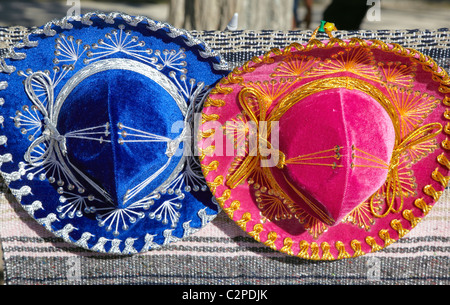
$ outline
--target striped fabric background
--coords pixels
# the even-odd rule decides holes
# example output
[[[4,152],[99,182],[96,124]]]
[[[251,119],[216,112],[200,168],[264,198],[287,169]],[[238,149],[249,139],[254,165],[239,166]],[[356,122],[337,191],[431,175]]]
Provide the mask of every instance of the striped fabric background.
[[[0,195],[0,241],[2,245],[4,262],[4,283],[9,285],[24,284],[216,284],[253,284],[257,285],[322,284],[415,284],[450,285],[450,190],[446,191],[440,201],[428,216],[402,240],[382,251],[361,257],[335,262],[314,262],[302,260],[273,251],[250,238],[222,212],[210,225],[192,237],[162,249],[141,255],[123,257],[95,254],[76,248],[53,236],[31,219],[13,198],[6,188],[2,188]],[[306,42],[312,32],[239,31],[235,32],[192,32],[198,37],[210,43],[213,48],[221,53],[233,68],[254,56],[259,55],[274,47],[282,47],[292,42]],[[375,38],[414,48],[432,57],[448,71],[450,67],[450,32],[447,28],[432,31],[418,30],[407,31],[341,32],[336,36],[340,38],[351,37]],[[1,49],[25,33],[24,29],[0,29],[0,56],[6,53]]]

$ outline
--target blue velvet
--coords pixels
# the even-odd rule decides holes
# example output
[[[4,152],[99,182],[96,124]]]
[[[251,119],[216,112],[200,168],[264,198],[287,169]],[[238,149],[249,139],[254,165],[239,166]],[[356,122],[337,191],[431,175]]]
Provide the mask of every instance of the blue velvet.
[[[107,122],[118,122],[111,125],[112,143],[107,145],[96,142],[77,139],[68,139],[68,150],[73,164],[87,173],[111,194],[116,194],[115,202],[120,203],[126,192],[146,178],[151,173],[155,172],[165,164],[167,160],[165,153],[167,147],[166,143],[132,143],[125,145],[118,145],[118,130],[117,123],[123,123],[130,126],[170,138],[176,138],[177,134],[171,133],[172,123],[184,120],[179,108],[168,93],[163,90],[158,84],[135,72],[119,70],[109,70],[90,77],[77,86],[63,105],[58,126],[62,134],[91,126],[98,126],[103,125]],[[147,187],[153,190],[164,182],[180,161],[181,156],[173,158],[170,167]],[[96,112],[88,110],[95,104]],[[152,96],[157,95],[157,99]]]
[[[123,200],[126,191],[142,181],[163,166],[167,160],[166,152],[167,143],[131,143],[119,144],[119,123],[138,129],[174,139],[180,134],[172,132],[172,123],[185,120],[173,98],[156,82],[138,73],[117,69],[111,69],[90,76],[77,85],[64,102],[58,118],[57,128],[60,134],[110,123],[110,144],[71,138],[67,138],[68,158],[75,166],[112,196],[117,207],[125,207]],[[149,216],[151,212],[159,208],[165,201],[174,198],[173,194],[165,194],[148,210],[142,210],[146,217],[130,224],[129,230],[121,230],[118,236],[98,225],[98,215],[86,211],[82,217],[60,217],[52,223],[51,231],[61,230],[69,223],[80,229],[70,232],[70,242],[77,242],[85,231],[95,235],[88,240],[88,248],[92,248],[103,237],[109,240],[105,245],[106,252],[112,249],[112,239],[121,240],[120,251],[125,249],[124,241],[128,238],[135,239],[133,248],[139,251],[144,247],[146,234],[153,235],[155,243],[162,244],[166,241],[165,230],[172,230],[171,236],[182,238],[185,233],[183,224],[188,223],[191,228],[202,228],[202,222],[198,214],[203,209],[207,215],[216,215],[219,209],[212,201],[213,196],[208,190],[184,192],[185,198],[181,201],[180,218],[175,228]],[[183,37],[173,38],[168,37],[166,28],[155,32],[148,30],[144,21],[135,27],[127,25],[120,17],[112,26],[94,15],[92,26],[86,26],[77,21],[71,21],[74,27],[70,30],[63,30],[56,26],[52,28],[58,32],[82,40],[82,46],[96,44],[100,38],[106,40],[105,35],[121,24],[148,47],[154,50],[175,49],[185,48],[187,77],[211,86],[229,72],[213,69],[213,63],[219,63],[219,58],[204,58],[198,54],[202,46],[187,46]],[[0,155],[12,154],[14,161],[1,164],[1,172],[6,173],[18,172],[20,162],[24,162],[24,155],[31,143],[14,124],[13,118],[24,105],[33,106],[24,89],[25,76],[15,73],[8,75],[0,72],[0,81],[8,81],[8,89],[0,91],[0,97],[6,101],[0,110],[5,122],[0,133],[8,137],[7,145],[0,147]],[[65,62],[55,63],[55,39],[59,36],[31,35],[30,40],[38,41],[38,46],[17,50],[26,54],[25,60],[7,60],[7,64],[16,66],[16,71],[47,71],[52,78],[54,66],[62,68]],[[58,216],[61,196],[57,191],[59,186],[36,178],[30,181],[23,175],[20,180],[12,181],[9,185],[11,189],[19,189],[25,186],[30,186],[33,193],[22,197],[22,205],[29,206],[38,199],[44,207],[33,212],[36,219],[42,219],[52,213]],[[181,160],[181,156],[175,156],[167,169],[138,195],[134,201],[142,198],[166,180]],[[77,71],[86,66],[81,60],[88,58],[86,51],[73,68],[55,87],[55,99],[63,86]],[[116,53],[103,58],[120,58],[137,59],[124,53]],[[161,72],[170,78],[170,67],[165,67]],[[85,194],[99,194],[93,189],[88,189]],[[178,78],[182,74],[176,70]],[[93,207],[99,203],[92,202]]]

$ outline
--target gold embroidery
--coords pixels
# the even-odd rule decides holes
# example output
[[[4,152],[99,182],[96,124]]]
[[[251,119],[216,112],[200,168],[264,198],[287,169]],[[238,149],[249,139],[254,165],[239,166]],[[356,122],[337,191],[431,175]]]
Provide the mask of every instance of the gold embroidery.
[[[223,207],[225,202],[230,199],[231,195],[231,190],[228,189],[224,191],[220,197],[216,196],[217,197],[216,199],[219,204],[219,205]]]
[[[382,247],[377,244],[375,239],[373,237],[369,236],[366,238],[366,242],[370,247],[371,245],[372,251],[372,252],[376,252],[384,248],[382,248]]]
[[[370,199],[371,213],[377,218],[383,218],[391,213],[399,213],[403,208],[405,195],[404,186],[400,180],[399,171],[400,158],[405,151],[414,146],[434,138],[442,132],[442,126],[438,123],[433,123],[421,127],[412,133],[397,146],[394,150],[389,169],[387,180],[385,185],[386,189],[385,191],[386,195],[386,202],[388,206],[385,212],[382,214],[376,213],[374,206],[374,196]],[[395,209],[394,206],[396,202],[396,197],[400,198],[399,208]]]
[[[405,219],[409,221],[410,221],[411,225],[412,228],[416,227],[418,223],[422,222],[421,221],[421,218],[417,217],[415,217],[412,210],[404,210],[402,214]]]
[[[341,160],[342,156],[339,151],[344,147],[336,146],[332,149],[326,150],[308,154],[300,156],[286,160],[285,157],[282,157],[278,165],[279,168],[282,169],[287,165],[291,164],[292,165],[301,165],[320,166],[324,166],[331,167],[335,169],[339,167],[343,168],[343,165],[338,165],[337,162]],[[333,159],[334,163],[316,163],[322,161],[327,159]],[[334,153],[330,155],[331,151]],[[311,161],[317,161],[315,162],[309,162]]]
[[[307,72],[321,60],[319,58],[315,58],[311,56],[299,55],[293,55],[285,58],[278,66],[275,70],[275,73],[272,74],[271,77],[298,77],[302,76],[307,75]]]
[[[201,166],[203,173],[205,177],[209,175],[210,172],[215,171],[218,169],[219,163],[218,161],[213,161],[208,165],[206,165],[202,164]]]
[[[443,101],[443,104],[446,106],[450,107],[450,97],[446,96]]]
[[[213,195],[215,195],[217,187],[221,186],[222,185],[224,180],[223,176],[217,176],[214,181],[215,182],[207,182],[207,184],[209,187]]]
[[[447,123],[447,124],[444,129],[444,132],[448,135],[450,135],[450,123]]]
[[[224,94],[226,95],[232,93],[233,89],[228,87],[227,87],[222,86],[225,84],[223,82],[219,82],[211,91],[210,94]],[[209,99],[206,101],[209,102]],[[224,104],[226,103],[224,102],[223,102]],[[220,101],[219,103],[221,103]]]
[[[450,150],[450,142],[448,138],[446,138],[442,143],[442,147],[447,150]]]
[[[275,195],[275,194],[272,190],[266,191],[264,187],[259,190],[255,192],[256,201],[258,204],[258,208],[261,210],[262,214],[270,220],[276,220],[276,221],[289,219],[293,217],[289,212],[286,205],[283,201],[286,201],[280,197]]]
[[[297,256],[298,257],[304,259],[309,259],[309,257],[310,257],[308,252],[310,244],[304,240],[299,243],[300,250]]]
[[[223,107],[227,104],[226,103],[224,100],[216,99],[211,99],[209,96],[204,103],[204,108],[211,107]]]
[[[357,147],[353,145],[352,148],[352,159],[356,161],[351,164],[352,168],[374,168],[385,169],[389,169],[389,164],[388,164],[383,160],[369,153],[357,148]],[[365,165],[355,164],[357,160],[363,160],[370,163],[374,164],[376,165]],[[359,154],[360,153],[364,156],[360,156]]]
[[[276,80],[267,81],[259,82],[261,81],[252,82],[248,82],[243,86],[246,88],[251,88],[255,89],[258,93],[258,98],[261,98],[265,103],[266,109],[269,109],[273,102],[290,91],[290,90],[295,83],[293,79],[285,79],[283,78],[278,81]],[[251,106],[254,107],[253,111],[256,112],[259,110],[257,102]]]
[[[351,255],[346,251],[344,243],[340,241],[337,241],[335,245],[336,248],[339,252],[338,257],[339,261],[341,259],[346,259],[351,258]]]
[[[395,240],[391,238],[389,233],[388,230],[380,230],[379,233],[380,238],[384,241],[386,247],[396,242],[395,241]]]
[[[264,228],[262,224],[256,224],[253,229],[253,231],[248,234],[256,240],[256,241],[260,242],[260,234],[263,230]]]
[[[418,143],[418,144],[406,150],[406,154],[405,156],[409,161],[411,164],[415,164],[425,157],[434,152],[438,147],[438,145],[436,139],[431,139],[433,140],[426,141],[422,143]]]
[[[445,189],[447,187],[450,181],[450,177],[449,176],[445,176],[441,173],[439,172],[439,168],[436,168],[434,172],[432,173],[432,177],[435,181],[439,182]]]
[[[233,70],[233,73],[230,73],[226,79],[226,83],[223,84],[239,84],[243,82],[244,81],[243,77],[240,76],[241,72],[236,68],[237,69]]]
[[[280,250],[280,252],[293,256],[294,254],[293,250],[292,249],[293,242],[291,238],[286,238],[284,241],[284,245]]]
[[[316,242],[312,242],[314,243],[311,243],[311,257],[309,257],[313,260],[320,260],[319,251],[319,247],[317,243]]]
[[[444,115],[445,119],[450,120],[450,109],[447,109],[444,113]]]
[[[323,222],[307,213],[304,209],[301,208],[297,205],[292,204],[294,203],[289,203],[288,206],[294,215],[313,238],[316,239],[328,230],[328,226]]]
[[[409,230],[403,228],[402,224],[401,223],[398,219],[395,219],[391,221],[391,227],[398,232],[399,236],[399,238],[402,238],[409,233]]]
[[[427,204],[424,200],[425,199],[420,198],[416,200],[415,199],[414,205],[418,208],[423,211],[424,216],[428,215],[428,213],[432,210],[432,206]]]
[[[206,139],[206,138],[210,138],[214,136],[215,136],[216,132],[215,128],[210,130],[206,131],[200,131],[199,134],[200,137]]]
[[[271,232],[268,234],[268,238],[267,241],[263,244],[269,247],[276,252],[277,248],[275,245],[275,241],[277,240],[278,236],[276,232]]]
[[[248,153],[248,139],[250,135],[250,125],[245,115],[241,113],[237,115],[231,121],[227,121],[225,125],[223,126],[224,132],[227,138],[234,143],[234,147],[237,151],[238,148],[242,150],[241,152]]]
[[[283,174],[283,176],[288,185],[292,188],[299,197],[314,211],[320,219],[315,219],[317,218],[310,219],[315,223],[313,224],[317,224],[317,222],[315,221],[323,222],[326,224],[330,225],[335,222],[333,218],[327,214],[321,209],[313,202],[310,199],[303,195],[303,193],[294,186]],[[306,225],[305,228],[310,229],[309,225]],[[292,200],[289,201],[293,202]]]
[[[199,151],[202,157],[200,158],[202,162],[202,158],[203,160],[205,156],[211,156],[215,153],[216,147],[214,146],[210,146],[204,149],[199,148]]]
[[[417,63],[413,63],[410,66],[403,64],[400,62],[393,62],[383,63],[381,62],[377,64],[381,69],[383,75],[385,79],[388,84],[393,84],[407,87],[411,87],[414,81],[416,68]]]
[[[239,227],[243,230],[246,231],[246,227],[248,222],[251,221],[251,214],[247,212],[243,214],[242,219],[236,222]]]
[[[442,165],[445,166],[449,171],[450,169],[450,162],[447,157],[446,157],[444,153],[443,153],[437,157],[438,162]]]
[[[327,242],[323,242],[321,245],[322,253],[322,259],[324,260],[328,260],[330,261],[335,259],[333,255],[332,255],[330,250],[330,246]]]
[[[359,241],[355,240],[354,239],[351,243],[351,248],[353,249],[354,253],[353,257],[355,258],[361,256],[365,255],[365,252],[362,251],[361,244]]]
[[[368,49],[360,47],[355,48],[346,48],[345,51],[341,51],[336,54],[332,55],[330,59],[326,59],[322,62],[321,62],[317,68],[312,68],[308,76],[311,77],[321,76],[344,72],[349,72],[367,79],[379,82],[382,81],[381,75],[376,66],[372,52]]]
[[[216,121],[220,119],[219,115],[215,114],[207,115],[209,114],[203,113],[202,114],[202,119],[201,123],[204,124],[207,122],[214,121]]]
[[[433,111],[439,104],[441,100],[438,100],[434,97],[427,94],[422,94],[418,91],[407,90],[403,87],[399,88],[395,86],[388,86],[386,88],[391,101],[399,115],[400,121],[401,139],[403,140],[423,122]]]
[[[357,226],[362,229],[369,231],[371,226],[376,222],[372,219],[372,214],[368,202],[365,202],[361,204],[350,213],[343,219],[343,222],[350,223]]]
[[[239,210],[240,210],[240,202],[238,201],[233,201],[228,208],[225,208],[224,211],[229,217],[231,219],[235,218],[234,217],[234,213]],[[223,209],[223,206],[222,207]]]
[[[436,202],[439,201],[439,200],[443,193],[442,191],[436,191],[434,187],[432,185],[428,185],[424,187],[424,193],[433,198]]]

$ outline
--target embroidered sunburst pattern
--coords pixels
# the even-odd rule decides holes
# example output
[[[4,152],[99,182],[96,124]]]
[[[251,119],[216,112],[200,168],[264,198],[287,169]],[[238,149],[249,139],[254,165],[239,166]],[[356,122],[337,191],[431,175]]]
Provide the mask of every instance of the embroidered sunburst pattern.
[[[186,74],[187,72],[186,65],[187,67],[186,56],[184,49],[177,50],[170,50],[166,49],[162,50],[154,50],[146,47],[146,43],[133,35],[131,31],[125,30],[125,25],[118,25],[118,30],[114,29],[109,33],[105,34],[105,38],[101,38],[95,43],[90,46],[86,45],[83,49],[87,50],[87,58],[84,59],[84,63],[88,64],[92,62],[112,55],[118,53],[122,53],[133,57],[159,70],[166,68]]]
[[[285,78],[281,78],[278,80],[273,79],[269,81],[265,81],[247,82],[243,87],[255,89],[257,92],[256,96],[263,99],[266,105],[265,104],[266,109],[270,109],[270,108],[275,101],[286,94],[295,83],[292,78],[287,79]],[[259,109],[258,105],[252,105],[254,112],[259,115],[258,111]]]
[[[388,85],[387,90],[389,97],[397,112],[401,121],[400,124],[401,135],[403,139],[420,125],[433,111],[440,103],[441,101],[430,95],[421,93],[420,91],[413,91],[404,87],[392,86]]]
[[[315,239],[319,238],[323,233],[327,232],[329,227],[324,223],[318,219],[312,216],[303,209],[297,205],[289,204],[290,209],[296,219],[298,219],[308,233]]]
[[[278,66],[275,70],[275,72],[270,76],[275,77],[287,77],[285,78],[294,77],[302,77],[308,74],[308,71],[317,64],[320,60],[320,58],[316,58],[311,56],[301,55],[296,54],[292,55],[286,57]]]
[[[250,136],[251,128],[251,122],[249,122],[245,114],[246,113],[241,113],[231,120],[226,123],[223,127],[224,133],[229,140],[234,144],[234,149],[239,150],[237,153],[238,156],[248,153],[248,140]]]
[[[371,227],[371,226],[375,224],[375,221],[371,212],[369,205],[369,203],[365,202],[361,204],[345,217],[342,221],[344,223],[349,223],[367,231],[369,231]],[[381,200],[379,198],[376,202],[376,203],[381,204]]]
[[[277,221],[284,220],[292,218],[292,215],[288,209],[284,198],[280,197],[276,192],[272,190],[268,190],[264,187],[260,187],[255,193],[256,201],[260,210],[263,216],[272,221],[274,220]]]
[[[333,55],[329,58],[321,61],[317,67],[313,67],[307,75],[311,77],[323,76],[343,72],[349,72],[373,81],[381,81],[381,76],[371,51],[365,48],[360,47],[358,48],[348,48]]]
[[[402,86],[408,88],[412,86],[415,78],[415,74],[417,63],[412,63],[408,65],[404,64],[400,62],[390,62],[386,63],[382,62],[379,62],[378,65],[380,68],[383,76],[387,84]]]
[[[68,64],[75,64],[88,49],[87,47],[82,45],[83,43],[81,39],[76,39],[72,36],[66,36],[64,33],[60,33],[58,38],[55,41],[55,53],[56,57],[53,62],[55,64],[61,64],[59,63]]]

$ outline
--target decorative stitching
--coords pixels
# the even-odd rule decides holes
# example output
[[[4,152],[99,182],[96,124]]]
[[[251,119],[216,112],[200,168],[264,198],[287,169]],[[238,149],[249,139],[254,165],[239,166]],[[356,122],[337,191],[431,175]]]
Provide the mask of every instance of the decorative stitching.
[[[82,40],[60,33],[55,40],[55,58],[52,62],[56,65],[52,70],[53,76],[46,72],[19,71],[18,75],[28,79],[27,92],[34,104],[32,107],[24,106],[13,119],[17,127],[34,143],[27,154],[32,165],[20,161],[18,172],[2,173],[7,184],[19,180],[24,174],[30,179],[37,177],[42,180],[46,179],[46,172],[52,172],[49,182],[57,184],[61,202],[57,210],[61,218],[81,217],[84,213],[100,213],[98,220],[100,226],[104,226],[117,237],[121,230],[128,230],[128,223],[133,223],[146,215],[142,212],[149,209],[160,196],[157,192],[172,194],[176,196],[154,212],[156,218],[161,218],[163,222],[169,224],[164,216],[170,214],[172,226],[177,222],[177,215],[172,208],[180,206],[174,200],[184,198],[181,193],[181,185],[185,184],[184,191],[206,191],[207,187],[202,175],[199,161],[193,157],[184,157],[177,168],[185,167],[185,172],[179,176],[172,175],[156,192],[122,209],[111,207],[94,208],[88,203],[102,200],[90,194],[84,194],[84,186],[70,174],[69,166],[89,184],[94,183],[65,159],[64,167],[59,166],[66,150],[65,138],[96,141],[102,144],[109,143],[109,124],[73,131],[61,136],[56,127],[57,115],[64,98],[58,98],[53,106],[53,90],[74,68],[82,57],[87,56],[83,63],[92,66],[104,56],[122,52],[160,70],[167,68],[174,71],[169,73],[175,91],[183,102],[182,111],[188,125],[193,125],[194,114],[200,112],[205,98],[209,90],[203,83],[188,79],[183,75],[179,76],[173,72],[187,73],[184,48],[177,50],[143,50],[144,44],[126,32],[122,23],[105,38],[90,46],[84,45]],[[131,27],[144,23],[151,32],[164,29],[169,37],[182,37],[182,41],[189,47],[195,47],[203,58],[218,58],[217,54],[199,40],[192,37],[188,32],[176,29],[169,25],[156,22],[144,17],[133,17],[118,13],[105,14],[99,13],[89,13],[80,18],[65,17],[61,20],[49,22],[40,29],[35,29],[20,42],[11,47],[8,57],[18,60],[26,58],[26,54],[15,52],[23,47],[38,47],[38,41],[30,41],[32,35],[56,36],[56,31],[52,28],[71,29],[73,21],[81,21],[82,25],[92,26],[91,18],[97,17],[110,24],[114,24],[119,17]],[[90,250],[104,252],[107,242],[111,243],[110,253],[119,254],[122,240],[100,238]],[[53,222],[58,221],[58,216],[53,213],[37,221],[51,231]],[[228,71],[228,64],[221,58],[211,60],[215,71]],[[10,189],[20,203],[22,197],[31,194],[31,189],[25,185],[20,190]],[[88,249],[88,242],[94,235],[89,232],[83,232],[82,236],[75,244]],[[70,233],[80,228],[67,226],[55,233],[66,240],[70,240]],[[125,239],[123,254],[132,254],[137,252],[133,245],[136,239]],[[146,235],[143,251],[160,247],[153,242],[155,236]],[[15,71],[15,66],[7,65],[3,57],[0,61],[0,72],[9,74]],[[23,207],[32,215],[42,208],[42,203],[36,200],[33,204]],[[204,227],[215,215],[206,215],[206,209],[197,213]],[[164,245],[179,239],[171,235],[172,230],[165,230],[164,235]],[[198,230],[185,223],[183,227],[185,231],[185,236]],[[1,156],[0,164],[12,162],[11,154]],[[61,92],[67,95],[77,82],[64,86]],[[39,139],[39,130],[45,127],[48,132],[44,132],[45,139]],[[0,91],[7,88],[8,82],[0,82]],[[7,136],[0,136],[0,145],[6,144]],[[182,137],[186,147],[193,147],[192,143],[187,143],[187,139]],[[108,195],[102,190],[98,188],[99,193],[103,194],[108,202]],[[191,108],[187,109],[186,101],[191,102]],[[49,113],[56,113],[55,117],[47,117]],[[48,118],[42,124],[41,115]],[[63,180],[72,182],[65,186]],[[0,99],[1,105],[6,101]],[[47,160],[38,165],[41,160]],[[59,172],[64,176],[58,177]],[[55,154],[55,146],[58,150]]]
[[[444,93],[450,93],[450,79],[446,71],[438,66],[434,60],[413,49],[405,48],[397,44],[387,44],[378,40],[371,40],[367,41],[354,37],[347,42],[332,37],[327,44],[314,39],[305,46],[295,43],[291,44],[282,51],[276,48],[272,49],[261,57],[254,57],[241,68],[237,68],[218,84],[211,94],[224,95],[230,94],[233,90],[230,85],[236,84],[243,85],[245,73],[252,71],[260,65],[274,62],[272,57],[283,56],[288,57],[293,50],[307,52],[315,48],[332,48],[338,46],[345,48],[354,48],[358,46],[367,49],[377,49],[387,52],[393,53],[411,60],[413,65],[408,68],[399,63],[379,63],[382,74],[371,76],[373,80],[409,87],[418,65],[432,74],[432,79],[440,84],[439,92]],[[431,142],[413,148],[408,151],[410,160],[416,162],[425,156],[433,152],[436,147],[436,143]],[[311,246],[313,254],[308,255],[309,243],[300,240],[300,251],[298,257],[310,259],[319,259],[317,244]],[[278,73],[292,73],[288,76],[295,76],[295,70],[303,68],[300,56],[291,61],[291,65],[279,68]],[[362,228],[369,229],[368,223],[364,219],[363,204],[356,209],[352,220],[357,217],[361,220],[357,222]],[[389,235],[388,230],[379,230],[379,236],[384,242],[384,248],[395,242]],[[351,257],[345,250],[345,245],[339,241],[334,244],[339,253],[338,260]],[[427,205],[422,198],[415,201],[415,206],[427,214],[432,206]],[[351,244],[355,257],[364,254],[361,248],[361,243],[355,240]],[[431,103],[423,109],[429,113],[430,109],[436,107],[439,101],[434,101],[433,97],[423,96],[423,101],[429,100]],[[436,158],[440,164],[450,170],[450,162],[445,155],[441,154]],[[208,98],[208,106],[211,107],[216,104],[219,108],[224,102],[219,98]],[[273,249],[277,249],[272,236],[264,243]],[[378,250],[380,246],[369,239],[373,250]],[[250,233],[260,242],[260,236],[255,230]],[[449,97],[445,97],[443,101],[445,105],[450,106]],[[258,225],[258,232],[264,230],[264,223]],[[437,200],[440,194],[433,192],[433,199]],[[445,140],[442,144],[443,148],[450,147]],[[201,161],[206,157],[206,151],[202,152]],[[417,191],[411,191],[412,196],[417,196]],[[397,87],[390,85],[391,90],[397,90]],[[398,223],[394,222],[394,227],[399,229]],[[249,179],[249,185],[254,183],[253,179]],[[408,170],[406,175],[411,176],[412,172]],[[233,219],[233,213],[229,213],[230,218]],[[369,222],[373,223],[373,220],[366,217]],[[306,71],[306,77],[311,76]],[[274,73],[273,77],[280,76]],[[359,63],[357,59],[354,63]],[[410,219],[415,222],[415,218]]]

